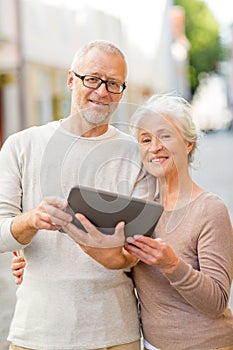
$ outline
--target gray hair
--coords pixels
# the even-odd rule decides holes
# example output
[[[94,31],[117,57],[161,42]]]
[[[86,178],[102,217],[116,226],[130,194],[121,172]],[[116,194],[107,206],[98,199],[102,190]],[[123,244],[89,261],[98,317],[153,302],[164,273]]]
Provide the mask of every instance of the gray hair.
[[[156,113],[161,116],[169,116],[175,119],[179,122],[179,126],[185,140],[193,143],[193,147],[191,151],[188,156],[189,163],[193,163],[194,153],[197,148],[199,139],[201,133],[198,129],[193,119],[192,114],[192,108],[191,104],[182,97],[166,94],[162,95],[154,95],[135,111],[132,117],[131,116],[130,129],[131,133],[137,138],[137,128],[138,124],[143,117],[148,114],[152,115]]]
[[[114,44],[110,42],[103,40],[95,40],[82,46],[75,54],[71,65],[71,70],[75,70],[80,68],[82,66],[84,58],[89,51],[94,48],[97,48],[105,52],[110,53],[120,54],[125,64],[125,76],[127,73],[127,64],[125,56],[123,52]]]

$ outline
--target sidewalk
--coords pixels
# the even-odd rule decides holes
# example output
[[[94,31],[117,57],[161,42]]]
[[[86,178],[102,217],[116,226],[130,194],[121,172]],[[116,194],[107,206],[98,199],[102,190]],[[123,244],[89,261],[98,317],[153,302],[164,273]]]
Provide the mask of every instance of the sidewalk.
[[[8,350],[9,348],[9,344],[6,342],[0,342],[0,350]]]

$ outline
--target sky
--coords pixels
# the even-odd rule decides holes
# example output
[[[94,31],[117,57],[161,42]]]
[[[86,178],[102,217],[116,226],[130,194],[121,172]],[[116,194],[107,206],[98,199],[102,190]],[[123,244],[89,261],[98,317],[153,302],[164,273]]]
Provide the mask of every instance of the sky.
[[[231,1],[227,0],[205,0],[205,1],[209,8],[213,13],[213,14],[220,25],[220,35],[224,43],[231,43],[232,39],[232,35],[230,30],[229,25],[233,24],[233,14]]]
[[[213,13],[217,21],[223,26],[233,23],[233,14],[232,5],[231,1],[227,0],[205,0],[206,3]]]

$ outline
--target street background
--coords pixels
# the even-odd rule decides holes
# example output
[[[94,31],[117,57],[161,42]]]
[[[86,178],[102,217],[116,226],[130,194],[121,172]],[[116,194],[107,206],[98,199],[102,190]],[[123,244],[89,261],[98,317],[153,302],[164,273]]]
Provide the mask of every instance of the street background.
[[[220,25],[220,36],[231,52],[226,61],[218,62],[218,73],[203,69],[204,74],[199,75],[199,86],[192,97],[190,88],[189,65],[191,61],[191,49],[199,48],[195,68],[213,53],[211,43],[214,44],[216,27],[208,13],[192,9],[189,14],[188,8],[199,1],[194,0],[182,1],[186,6],[186,11],[175,5],[180,1],[170,0],[149,0],[133,3],[122,0],[115,2],[103,0],[0,0],[0,147],[8,135],[33,125],[40,125],[65,116],[69,113],[70,95],[66,85],[67,69],[70,64],[70,59],[80,46],[92,40],[101,39],[112,41],[124,50],[130,67],[124,99],[115,116],[114,125],[126,124],[132,114],[136,100],[139,105],[154,92],[165,93],[173,92],[188,99],[192,98],[196,121],[202,130],[212,130],[201,140],[200,149],[196,155],[196,170],[192,170],[193,177],[202,187],[219,195],[226,202],[233,224],[233,131],[213,131],[227,128],[232,119],[233,111],[233,15],[229,0],[203,0],[209,5]],[[6,340],[14,308],[16,287],[10,268],[13,253],[0,254],[0,350],[9,349]],[[198,37],[198,30],[190,30],[191,34],[195,33],[195,39],[192,47],[188,32],[188,23],[196,23],[196,29],[200,29],[203,24],[208,24]],[[233,288],[230,304],[233,311]],[[212,67],[209,63],[206,68]],[[216,67],[216,55],[214,61]]]
[[[196,154],[196,162],[195,166],[199,169],[192,171],[193,178],[200,184],[208,190],[217,194],[225,201],[230,213],[232,222],[233,224],[233,139],[233,131],[216,131],[218,132],[207,133],[202,139],[200,145],[199,150]],[[10,269],[12,254],[6,253],[4,254],[0,254],[0,319],[0,350],[4,350],[8,349],[6,339],[10,322],[13,312],[15,300],[15,292],[17,287],[15,286],[13,277]],[[232,291],[232,296],[230,301],[230,305],[233,311],[233,289]]]

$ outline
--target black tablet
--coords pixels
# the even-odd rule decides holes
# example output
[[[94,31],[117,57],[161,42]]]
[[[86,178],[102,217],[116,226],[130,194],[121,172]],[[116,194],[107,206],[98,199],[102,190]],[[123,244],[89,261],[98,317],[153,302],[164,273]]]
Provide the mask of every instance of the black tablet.
[[[151,236],[158,221],[163,211],[163,206],[155,201],[148,201],[128,196],[81,186],[72,187],[68,197],[68,206],[66,210],[68,212],[73,216],[73,224],[85,231],[79,220],[75,217],[75,213],[80,213],[84,215],[104,234],[113,234],[116,224],[121,221],[125,221],[125,236],[128,237],[137,234]]]

